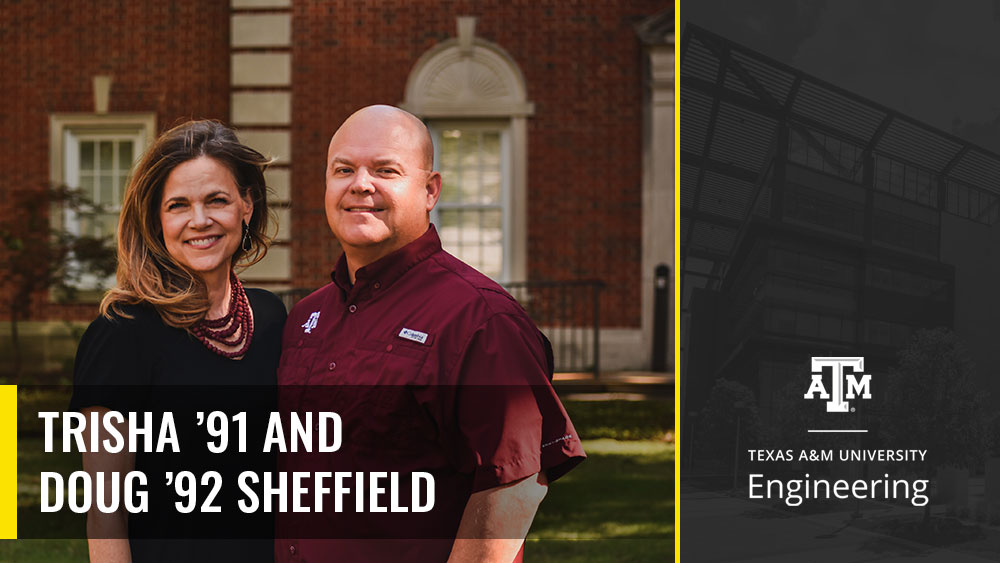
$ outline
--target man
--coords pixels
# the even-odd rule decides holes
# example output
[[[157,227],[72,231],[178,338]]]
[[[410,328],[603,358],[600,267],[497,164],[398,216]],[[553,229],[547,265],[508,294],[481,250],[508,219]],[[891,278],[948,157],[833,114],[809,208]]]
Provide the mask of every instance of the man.
[[[309,386],[294,408],[318,405],[317,395],[337,395],[336,407],[344,419],[344,448],[331,471],[425,471],[435,477],[435,504],[431,512],[377,515],[352,513],[329,522],[334,541],[279,539],[276,544],[277,560],[510,561],[519,559],[524,537],[549,484],[585,458],[576,432],[551,387],[551,347],[520,307],[499,285],[443,251],[429,216],[441,193],[441,175],[433,169],[433,149],[428,131],[420,120],[399,108],[372,105],[351,115],[334,134],[328,150],[325,205],[329,226],[344,250],[328,285],[296,304],[286,324],[279,384]],[[279,537],[295,533],[316,538],[316,532],[304,523],[279,526]],[[301,457],[286,459],[283,469],[316,468]]]

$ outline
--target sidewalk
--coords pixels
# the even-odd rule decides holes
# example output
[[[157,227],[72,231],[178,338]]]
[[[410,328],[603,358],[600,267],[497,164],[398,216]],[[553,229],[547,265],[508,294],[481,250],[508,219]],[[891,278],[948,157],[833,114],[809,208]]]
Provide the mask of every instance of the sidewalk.
[[[563,372],[554,374],[553,384],[560,396],[566,397],[570,396],[585,395],[593,399],[597,395],[606,395],[603,399],[643,400],[651,398],[662,399],[672,398],[674,394],[674,374],[669,372],[618,371],[614,372],[602,372],[596,380],[592,372]]]

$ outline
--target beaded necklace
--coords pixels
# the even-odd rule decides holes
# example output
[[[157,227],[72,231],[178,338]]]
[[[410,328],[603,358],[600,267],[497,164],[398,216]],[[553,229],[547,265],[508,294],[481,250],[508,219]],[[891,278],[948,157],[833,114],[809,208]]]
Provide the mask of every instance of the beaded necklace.
[[[218,319],[203,319],[192,326],[190,330],[208,349],[219,355],[229,359],[241,359],[249,349],[253,333],[253,321],[247,296],[239,279],[232,271],[230,275],[231,297],[228,310],[225,316]],[[234,351],[226,351],[220,348],[217,343],[232,348],[238,348]]]

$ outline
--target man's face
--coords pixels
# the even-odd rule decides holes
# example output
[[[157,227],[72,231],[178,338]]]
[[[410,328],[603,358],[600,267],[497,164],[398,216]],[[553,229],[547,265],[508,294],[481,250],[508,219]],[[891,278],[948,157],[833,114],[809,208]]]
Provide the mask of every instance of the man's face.
[[[325,209],[330,228],[345,250],[349,260],[361,266],[368,264],[417,239],[427,230],[429,223],[428,213],[436,203],[440,190],[440,175],[429,170],[424,150],[424,133],[410,116],[380,108],[367,108],[350,117],[334,136],[329,147],[326,177]]]

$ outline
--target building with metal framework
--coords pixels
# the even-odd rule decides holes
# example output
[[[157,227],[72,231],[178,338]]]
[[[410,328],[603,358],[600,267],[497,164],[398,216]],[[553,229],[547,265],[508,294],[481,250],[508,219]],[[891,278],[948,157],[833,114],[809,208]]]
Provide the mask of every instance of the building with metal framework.
[[[755,392],[763,418],[767,416],[777,392],[794,379],[807,379],[811,355],[864,355],[868,371],[885,373],[914,329],[951,326],[970,347],[984,392],[1000,392],[991,367],[1000,365],[994,316],[1000,302],[995,287],[1000,278],[1000,229],[992,227],[1000,220],[1000,155],[764,56],[694,25],[687,25],[680,48],[680,247],[684,413],[699,408],[715,381],[722,377],[743,382]]]

